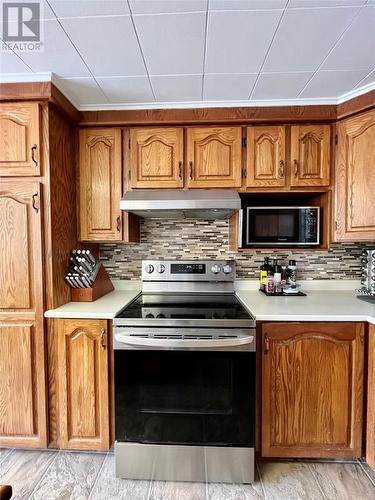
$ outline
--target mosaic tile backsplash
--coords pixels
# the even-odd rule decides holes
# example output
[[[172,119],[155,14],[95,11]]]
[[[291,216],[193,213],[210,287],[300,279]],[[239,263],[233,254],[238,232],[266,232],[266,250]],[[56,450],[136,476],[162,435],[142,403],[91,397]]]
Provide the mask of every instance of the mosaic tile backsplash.
[[[265,256],[270,256],[281,262],[286,262],[292,258],[297,261],[298,279],[359,279],[361,272],[360,254],[363,248],[375,248],[375,242],[347,243],[343,244],[334,243],[328,251],[270,251],[265,249],[242,252],[234,252],[229,249],[228,220],[217,220],[213,221],[192,219],[176,220],[144,219],[141,223],[141,244],[100,244],[100,259],[111,277],[115,279],[140,280],[141,261],[148,259],[222,259],[232,259],[236,260],[237,278],[242,279],[248,278],[253,279],[258,278],[259,268]]]

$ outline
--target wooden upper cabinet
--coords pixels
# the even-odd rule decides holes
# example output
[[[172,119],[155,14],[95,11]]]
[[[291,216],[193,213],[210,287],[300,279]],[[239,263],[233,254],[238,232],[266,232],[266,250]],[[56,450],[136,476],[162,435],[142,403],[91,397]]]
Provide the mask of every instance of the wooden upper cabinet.
[[[19,102],[17,103],[0,103],[0,176],[37,176],[41,174],[40,161],[40,131],[39,104],[27,102]]]
[[[182,188],[184,183],[183,178],[183,128],[130,128],[130,184],[131,188]]]
[[[262,382],[262,457],[361,457],[363,386],[363,353],[364,325],[359,323],[271,323],[263,325]]]
[[[284,187],[286,183],[285,152],[285,126],[256,126],[247,128],[247,166],[246,187]]]
[[[110,445],[109,430],[109,386],[108,367],[107,322],[103,320],[55,320],[58,339],[58,399],[60,428],[59,429],[59,443],[61,448],[70,449],[85,449],[108,450]]]
[[[338,123],[338,141],[336,159],[335,192],[335,241],[341,241],[367,241],[375,239],[375,206],[373,202],[375,186],[375,111],[372,111]]]
[[[80,241],[114,241],[123,239],[122,216],[120,208],[120,202],[122,194],[122,162],[121,129],[111,128],[102,129],[80,129],[79,195]]]
[[[39,183],[31,183],[15,181],[0,181],[0,188],[0,318],[2,311],[8,310],[19,311],[41,312],[43,308],[42,267],[40,191],[41,187]],[[28,318],[35,319],[35,315]]]
[[[290,186],[297,187],[330,186],[330,140],[331,134],[330,129],[330,125],[317,125],[293,125],[291,128],[291,175]]]
[[[188,187],[197,188],[216,188],[237,187],[241,187],[241,158],[242,136],[241,127],[192,127],[187,129],[187,159],[188,179],[187,183]]]

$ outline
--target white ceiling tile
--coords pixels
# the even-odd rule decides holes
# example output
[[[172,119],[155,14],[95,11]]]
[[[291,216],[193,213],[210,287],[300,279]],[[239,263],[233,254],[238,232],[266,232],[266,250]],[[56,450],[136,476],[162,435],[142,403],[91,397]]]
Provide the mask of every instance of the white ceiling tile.
[[[56,19],[56,17],[47,0],[39,0],[40,6],[40,18],[45,20],[50,19]]]
[[[208,0],[130,0],[131,9],[133,14],[143,14],[166,13],[191,12],[206,11]]]
[[[210,73],[249,73],[258,72],[262,63],[281,15],[281,11],[275,10],[271,11],[243,11],[209,12],[206,60],[205,72]]]
[[[206,13],[188,13],[186,14],[176,14],[140,16],[135,16],[134,19],[149,73],[153,75],[176,74],[195,74],[203,72],[205,29]]]
[[[79,18],[62,19],[61,22],[77,48],[89,67],[94,76],[126,76],[145,75],[146,72],[141,53],[130,16],[116,16],[114,17],[101,17]]]
[[[11,50],[7,51],[3,50],[0,54],[0,75],[15,73],[27,73],[31,72],[30,68],[14,53]]]
[[[261,74],[254,89],[251,99],[263,100],[272,99],[293,99],[297,98],[299,94],[314,73],[311,72],[303,72],[299,73],[265,73]]]
[[[365,71],[321,71],[316,74],[306,88],[300,95],[300,97],[315,98],[338,97],[352,90],[356,85],[368,73]]]
[[[106,78],[98,78],[96,79],[101,88],[111,103],[137,103],[154,102],[154,99],[148,77],[138,77]]]
[[[347,8],[307,9],[287,10],[283,18],[264,66],[263,71],[270,72],[315,71],[336,41],[343,32],[358,11],[358,7],[345,7]]]
[[[58,81],[59,87],[68,98],[70,97],[76,105],[99,104],[108,103],[106,97],[96,82],[94,78],[82,78],[80,79],[59,79]]]
[[[176,102],[189,101],[200,101],[202,92],[202,75],[170,75],[166,76],[152,76],[151,81],[157,102],[171,102],[178,101]]]
[[[288,3],[288,8],[321,8],[328,7],[326,8],[335,7],[356,6],[364,4],[366,0],[290,0],[289,5]]]
[[[209,0],[209,10],[245,10],[282,9],[287,5],[287,0]]]
[[[44,25],[43,46],[43,51],[19,52],[22,59],[31,67],[34,72],[53,72],[61,77],[80,77],[91,76],[87,68],[57,20],[47,20],[42,24]]]
[[[72,17],[85,17],[94,16],[117,15],[122,15],[130,13],[126,0],[52,0],[48,0],[56,14],[59,18]]]
[[[357,18],[346,32],[342,39],[334,49],[324,63],[322,69],[342,70],[357,69],[372,69],[375,65],[375,6],[365,6],[362,10]]]
[[[370,73],[362,80],[356,85],[356,88],[363,87],[363,86],[375,83],[375,69]]]
[[[203,100],[212,101],[218,101],[222,100],[226,101],[237,100],[247,100],[255,82],[258,73],[254,74],[206,74],[204,80]]]

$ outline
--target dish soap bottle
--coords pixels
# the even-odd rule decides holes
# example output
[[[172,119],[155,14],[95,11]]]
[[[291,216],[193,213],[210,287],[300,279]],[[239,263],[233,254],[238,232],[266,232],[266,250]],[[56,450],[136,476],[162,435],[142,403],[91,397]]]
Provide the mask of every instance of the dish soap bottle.
[[[264,258],[264,262],[260,267],[260,288],[261,290],[265,290],[266,286],[267,277],[269,273],[270,266],[269,265],[269,258],[267,257]]]

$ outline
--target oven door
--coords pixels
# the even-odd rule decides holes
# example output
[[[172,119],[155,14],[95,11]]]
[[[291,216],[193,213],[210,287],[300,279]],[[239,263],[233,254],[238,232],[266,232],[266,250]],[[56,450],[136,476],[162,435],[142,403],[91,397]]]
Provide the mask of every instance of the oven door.
[[[153,444],[253,447],[255,436],[255,352],[166,351],[156,350],[116,350],[114,354],[115,358],[115,433],[117,442],[131,442]]]

